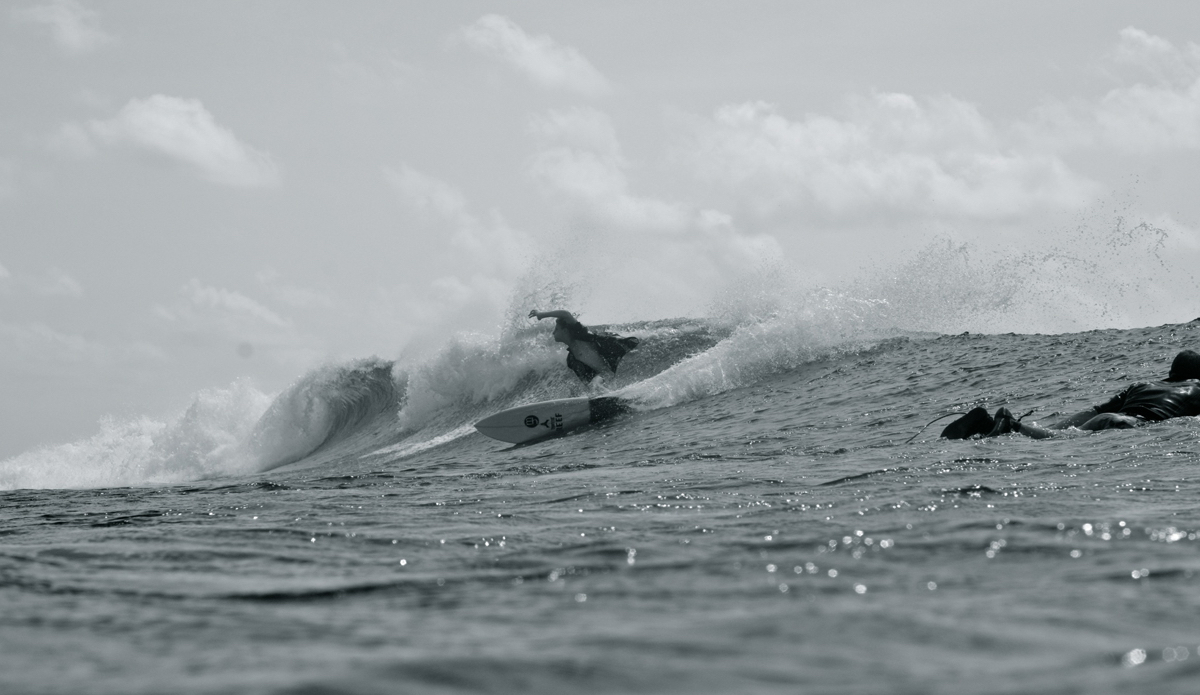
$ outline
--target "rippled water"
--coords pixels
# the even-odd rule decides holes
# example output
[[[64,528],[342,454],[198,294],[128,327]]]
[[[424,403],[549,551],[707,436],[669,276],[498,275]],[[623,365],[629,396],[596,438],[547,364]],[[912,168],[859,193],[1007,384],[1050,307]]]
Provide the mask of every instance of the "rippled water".
[[[1200,322],[1179,326],[1066,335],[969,335],[897,339],[764,371],[737,388],[681,398],[557,440],[515,449],[474,434],[446,436],[424,449],[382,444],[378,433],[354,437],[282,469],[167,486],[77,490],[25,489],[0,492],[0,688],[9,693],[205,693],[580,692],[1059,693],[1192,692],[1200,663],[1199,421],[1187,418],[1138,429],[1034,441],[1017,436],[959,443],[936,439],[943,422],[905,443],[935,416],[981,404],[1048,419],[1101,401],[1130,381],[1161,378],[1178,349],[1200,345]]]

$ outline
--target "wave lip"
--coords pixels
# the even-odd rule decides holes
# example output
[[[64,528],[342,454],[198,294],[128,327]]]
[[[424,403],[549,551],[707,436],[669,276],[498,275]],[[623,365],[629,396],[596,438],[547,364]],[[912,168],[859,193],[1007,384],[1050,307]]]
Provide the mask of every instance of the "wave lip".
[[[261,472],[303,459],[353,435],[383,414],[395,414],[403,391],[393,379],[391,362],[370,358],[343,365],[329,365],[312,371],[278,396],[255,425],[248,442]]]

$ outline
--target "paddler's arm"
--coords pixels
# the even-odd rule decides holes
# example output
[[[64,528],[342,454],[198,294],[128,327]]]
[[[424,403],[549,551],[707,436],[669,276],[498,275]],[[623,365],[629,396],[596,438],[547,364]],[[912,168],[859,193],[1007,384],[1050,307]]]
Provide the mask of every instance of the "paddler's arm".
[[[569,311],[561,310],[539,311],[534,309],[527,315],[531,318],[543,319],[548,318],[562,319],[569,324],[574,324],[579,322]]]
[[[1095,407],[1074,414],[1052,425],[1052,429],[1066,429],[1072,427],[1078,427],[1085,423],[1094,417],[1100,412]]]

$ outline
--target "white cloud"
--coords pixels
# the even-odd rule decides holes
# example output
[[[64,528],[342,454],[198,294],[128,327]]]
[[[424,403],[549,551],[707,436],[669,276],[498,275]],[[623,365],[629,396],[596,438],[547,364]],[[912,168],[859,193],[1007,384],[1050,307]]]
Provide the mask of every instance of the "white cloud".
[[[1021,126],[1029,140],[1041,147],[1056,149],[1109,149],[1128,154],[1151,154],[1182,149],[1200,149],[1200,46],[1190,42],[1185,50],[1177,48],[1171,42],[1132,27],[1121,30],[1114,56],[1115,63],[1136,69],[1142,81],[1110,90],[1098,101],[1051,102],[1036,110],[1030,122]]]
[[[606,114],[590,108],[577,108],[552,112],[533,118],[530,131],[541,143],[542,149],[530,159],[530,174],[547,190],[562,196],[591,215],[607,223],[630,229],[674,232],[686,228],[693,216],[685,205],[632,195],[625,171],[628,165],[623,156],[611,120]]]
[[[1131,26],[1119,31],[1119,39],[1114,58],[1116,62],[1134,66],[1150,74],[1157,82],[1184,87],[1191,86],[1200,75],[1200,46],[1190,42],[1186,49],[1178,49],[1169,41]]]
[[[495,14],[482,16],[473,24],[462,29],[460,35],[469,46],[485,55],[506,62],[535,83],[546,88],[567,90],[593,97],[605,95],[611,91],[608,80],[575,48],[559,44],[547,35],[531,36],[509,18]]]
[[[513,278],[523,270],[527,254],[533,243],[526,234],[510,227],[497,211],[492,211],[485,220],[471,213],[462,193],[449,184],[406,165],[397,169],[384,168],[384,177],[400,195],[403,202],[411,209],[426,216],[427,220],[450,230],[450,243],[459,254],[457,257],[465,272],[481,272],[504,278]]]
[[[278,344],[290,342],[294,332],[292,322],[253,299],[235,291],[206,285],[194,278],[180,288],[180,297],[171,303],[154,305],[153,313],[181,332],[202,337],[215,337],[262,344]]]
[[[256,278],[263,287],[278,301],[298,309],[326,309],[334,307],[334,303],[331,297],[324,293],[280,280],[280,273],[272,268],[266,268],[256,273]]]
[[[62,297],[79,298],[85,295],[82,286],[73,276],[59,268],[55,267],[49,269],[44,276],[27,278],[27,285],[37,294],[49,297]]]
[[[105,121],[92,121],[88,126],[91,135],[100,142],[111,145],[127,143],[149,150],[196,168],[203,177],[215,183],[239,187],[274,186],[278,184],[278,171],[270,156],[239,141],[230,130],[218,124],[200,101],[157,94],[145,99],[132,99],[115,118]]]
[[[204,285],[194,278],[181,288],[181,292],[190,302],[192,308],[202,311],[210,311],[224,315],[237,323],[257,324],[275,328],[289,328],[291,323],[255,300],[235,291]]]
[[[843,119],[811,114],[797,120],[789,119],[771,105],[761,102],[726,105],[711,118],[694,122],[688,154],[703,176],[741,190],[762,213],[792,207],[824,217],[851,218],[877,213],[978,218],[1001,218],[1046,209],[1072,209],[1084,203],[1094,190],[1094,184],[1070,171],[1060,159],[1048,154],[1019,150],[971,105],[949,96],[918,100],[905,94],[877,94],[852,102],[850,115]]]
[[[391,54],[376,52],[361,58],[341,42],[331,41],[326,45],[332,56],[328,68],[332,77],[361,97],[372,97],[396,88],[403,88],[419,75],[419,68]]]
[[[527,234],[508,225],[499,212],[493,210],[484,215],[473,213],[464,194],[448,183],[406,165],[382,170],[385,180],[391,185],[410,214],[409,245],[414,254],[420,254],[424,262],[420,275],[410,274],[399,286],[379,287],[375,311],[380,322],[396,323],[411,333],[493,324],[503,312],[514,280],[526,269],[529,257],[536,246]]]
[[[764,262],[783,256],[778,240],[767,234],[748,235],[739,230],[730,215],[683,202],[638,194],[628,175],[632,165],[625,159],[610,117],[592,108],[575,108],[548,112],[533,119],[529,130],[541,147],[529,161],[530,175],[553,200],[561,202],[586,231],[570,238],[567,254],[577,276],[572,281],[585,281],[595,289],[601,311],[624,317],[631,311],[651,315],[656,312],[679,313],[702,309],[714,288]]]
[[[13,17],[19,20],[42,24],[48,26],[55,41],[60,47],[72,54],[84,54],[114,42],[114,37],[100,28],[99,16],[97,12],[88,9],[73,0],[56,0],[48,3],[25,9],[13,9]]]
[[[238,291],[206,284],[194,278],[181,287],[175,300],[152,305],[151,312],[161,321],[160,326],[170,335],[170,339],[187,349],[202,346],[219,352],[237,346],[238,354],[266,356],[268,360],[289,370],[312,365],[326,350],[323,339],[301,330],[293,320],[258,300]]]

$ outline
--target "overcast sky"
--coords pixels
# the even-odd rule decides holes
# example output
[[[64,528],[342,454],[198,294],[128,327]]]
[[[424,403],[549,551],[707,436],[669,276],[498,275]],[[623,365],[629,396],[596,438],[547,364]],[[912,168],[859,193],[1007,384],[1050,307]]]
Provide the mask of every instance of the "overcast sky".
[[[868,268],[890,267],[945,241],[973,251],[1075,247],[1103,282],[1042,277],[1047,305],[1092,302],[1118,287],[1110,303],[1060,324],[1004,327],[1036,331],[1182,322],[1200,316],[1194,277],[1200,243],[1200,14],[1190,2],[613,2],[98,2],[4,0],[0,31],[0,457],[92,433],[99,417],[163,413],[185,406],[197,390],[245,377],[276,391],[318,363],[435,347],[455,330],[488,332],[531,307],[513,298],[564,289],[586,322],[613,322],[703,314],[718,294],[770,264],[816,285],[834,285]]]

